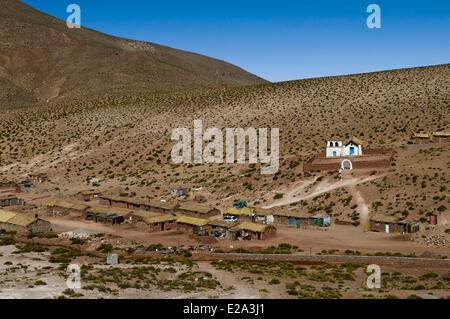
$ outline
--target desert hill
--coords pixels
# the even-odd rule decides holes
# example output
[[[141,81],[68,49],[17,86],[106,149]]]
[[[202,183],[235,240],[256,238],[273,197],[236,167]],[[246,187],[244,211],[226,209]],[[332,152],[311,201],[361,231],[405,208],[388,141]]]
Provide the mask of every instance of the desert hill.
[[[65,22],[37,10],[17,0],[4,0],[0,9],[0,103],[4,106],[28,105],[34,103],[44,104],[50,101],[101,97],[106,93],[110,95],[144,91],[163,91],[185,89],[258,84],[266,81],[237,67],[225,62],[197,54],[174,49],[156,44],[113,37],[87,28],[75,29],[68,29]]]

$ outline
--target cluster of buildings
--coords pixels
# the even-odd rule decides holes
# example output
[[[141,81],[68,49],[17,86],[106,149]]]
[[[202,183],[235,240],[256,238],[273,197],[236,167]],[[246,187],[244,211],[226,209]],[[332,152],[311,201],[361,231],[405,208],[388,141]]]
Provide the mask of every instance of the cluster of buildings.
[[[79,192],[78,198],[88,201],[97,195],[99,205],[80,204],[66,201],[52,201],[47,204],[50,213],[54,216],[69,216],[109,225],[130,224],[143,231],[154,232],[176,230],[199,236],[209,236],[231,240],[267,239],[276,235],[276,224],[284,224],[299,228],[310,226],[327,226],[331,224],[331,218],[325,214],[320,214],[312,216],[302,212],[286,210],[282,211],[275,211],[270,209],[250,208],[245,205],[227,208],[223,213],[215,207],[193,201],[180,201],[166,202],[150,199],[143,199],[127,196],[103,195],[95,190]]]
[[[430,134],[426,133],[417,133],[414,135],[415,143],[418,144],[439,143],[449,143],[450,141],[450,132],[442,131],[438,132],[435,132]]]

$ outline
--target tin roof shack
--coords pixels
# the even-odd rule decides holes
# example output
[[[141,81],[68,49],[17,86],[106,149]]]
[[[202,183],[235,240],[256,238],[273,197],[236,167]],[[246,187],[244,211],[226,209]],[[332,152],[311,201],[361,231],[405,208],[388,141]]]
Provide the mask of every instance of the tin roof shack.
[[[331,225],[331,220],[330,216],[324,213],[320,213],[310,217],[312,220],[311,224],[315,226],[326,227]]]
[[[249,222],[244,222],[230,229],[231,235],[232,240],[250,240],[254,239],[261,240],[267,239],[276,236],[276,227],[272,225],[266,225]]]
[[[242,222],[247,221],[253,221],[254,217],[254,209],[252,208],[245,207],[241,208],[231,207],[229,208],[228,208],[223,212],[223,216],[232,216],[236,217],[238,221]]]
[[[208,229],[207,225],[209,221],[205,219],[187,216],[181,216],[176,220],[177,226],[177,230],[200,236],[208,236]]]
[[[415,233],[419,231],[420,229],[420,223],[416,221],[399,221],[398,224],[398,231],[401,233]]]
[[[6,195],[0,196],[0,207],[17,206],[23,206],[25,205],[25,201],[23,199],[16,197],[18,196],[13,195],[9,194],[11,195]]]
[[[431,142],[431,136],[429,134],[423,133],[417,133],[415,134],[414,135],[415,143],[418,144],[426,144]]]
[[[433,135],[432,139],[434,143],[449,143],[450,141],[450,132],[434,132]]]
[[[181,202],[183,203],[179,203],[178,207],[176,208],[175,212],[180,214],[182,215],[194,217],[209,218],[215,216],[220,215],[220,211],[218,209],[211,206],[202,205],[195,202]]]
[[[29,174],[29,178],[30,178],[32,182],[37,183],[43,183],[49,180],[48,177],[47,173],[37,173],[33,174]]]
[[[82,200],[87,202],[90,201],[94,200],[94,199],[99,197],[101,193],[99,190],[83,190],[78,193],[78,197]]]
[[[293,210],[282,210],[274,212],[274,223],[282,224],[292,226],[294,226],[298,228],[304,227],[308,225],[312,225],[312,220],[310,215],[305,212],[301,211]]]
[[[72,217],[81,218],[85,218],[87,211],[89,207],[88,205],[72,203],[73,202],[63,201],[52,201],[47,204],[47,206],[51,214],[55,217],[58,215],[62,216],[66,216],[69,215]]]
[[[217,219],[218,220],[212,220],[208,222],[208,231],[211,235],[211,236],[222,239],[226,239],[231,240],[232,238],[232,234],[229,229],[231,229],[238,225],[238,223],[232,223]]]
[[[374,214],[370,219],[370,229],[371,231],[380,232],[393,233],[398,231],[398,218],[397,218],[393,216],[386,215],[379,213]]]
[[[274,223],[274,211],[270,209],[254,208],[253,207],[254,213],[254,222],[262,224],[270,224]]]
[[[31,217],[21,213],[2,210],[0,208],[0,229],[4,229],[7,231],[16,231],[20,233],[26,232],[39,233],[43,233],[51,231],[51,226],[50,222],[35,217]]]
[[[131,217],[132,212],[131,210],[112,207],[95,206],[88,209],[87,212],[86,219],[94,221],[98,223],[102,223],[110,225],[117,225],[122,223],[126,220],[130,220],[130,215]]]
[[[135,223],[137,229],[144,231],[152,232],[167,231],[171,230],[176,228],[175,222],[179,218],[170,214],[160,214],[158,215],[144,218]]]

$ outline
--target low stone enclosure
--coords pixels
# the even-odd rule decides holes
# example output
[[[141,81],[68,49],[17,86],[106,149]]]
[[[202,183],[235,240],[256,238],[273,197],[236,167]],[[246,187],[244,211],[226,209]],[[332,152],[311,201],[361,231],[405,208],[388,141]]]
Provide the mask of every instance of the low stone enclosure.
[[[303,168],[305,172],[318,170],[327,171],[345,169],[357,169],[380,168],[389,168],[395,152],[393,148],[378,148],[376,149],[364,149],[364,154],[360,156],[327,157],[326,156],[326,151],[315,154],[304,163]]]
[[[237,253],[212,253],[212,254],[204,256],[205,260],[238,260],[263,262],[270,261],[276,261],[311,264],[338,263],[351,263],[366,264],[389,265],[416,267],[425,267],[450,268],[450,259],[444,259],[421,258],[407,257],[397,257],[375,256],[357,256],[335,255],[304,255],[282,254],[259,254]]]

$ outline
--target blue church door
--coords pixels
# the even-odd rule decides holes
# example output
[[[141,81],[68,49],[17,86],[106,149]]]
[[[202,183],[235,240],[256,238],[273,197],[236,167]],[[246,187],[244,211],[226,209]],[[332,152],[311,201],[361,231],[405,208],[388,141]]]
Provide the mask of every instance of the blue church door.
[[[355,153],[355,148],[354,147],[350,147],[350,155],[354,155]]]

